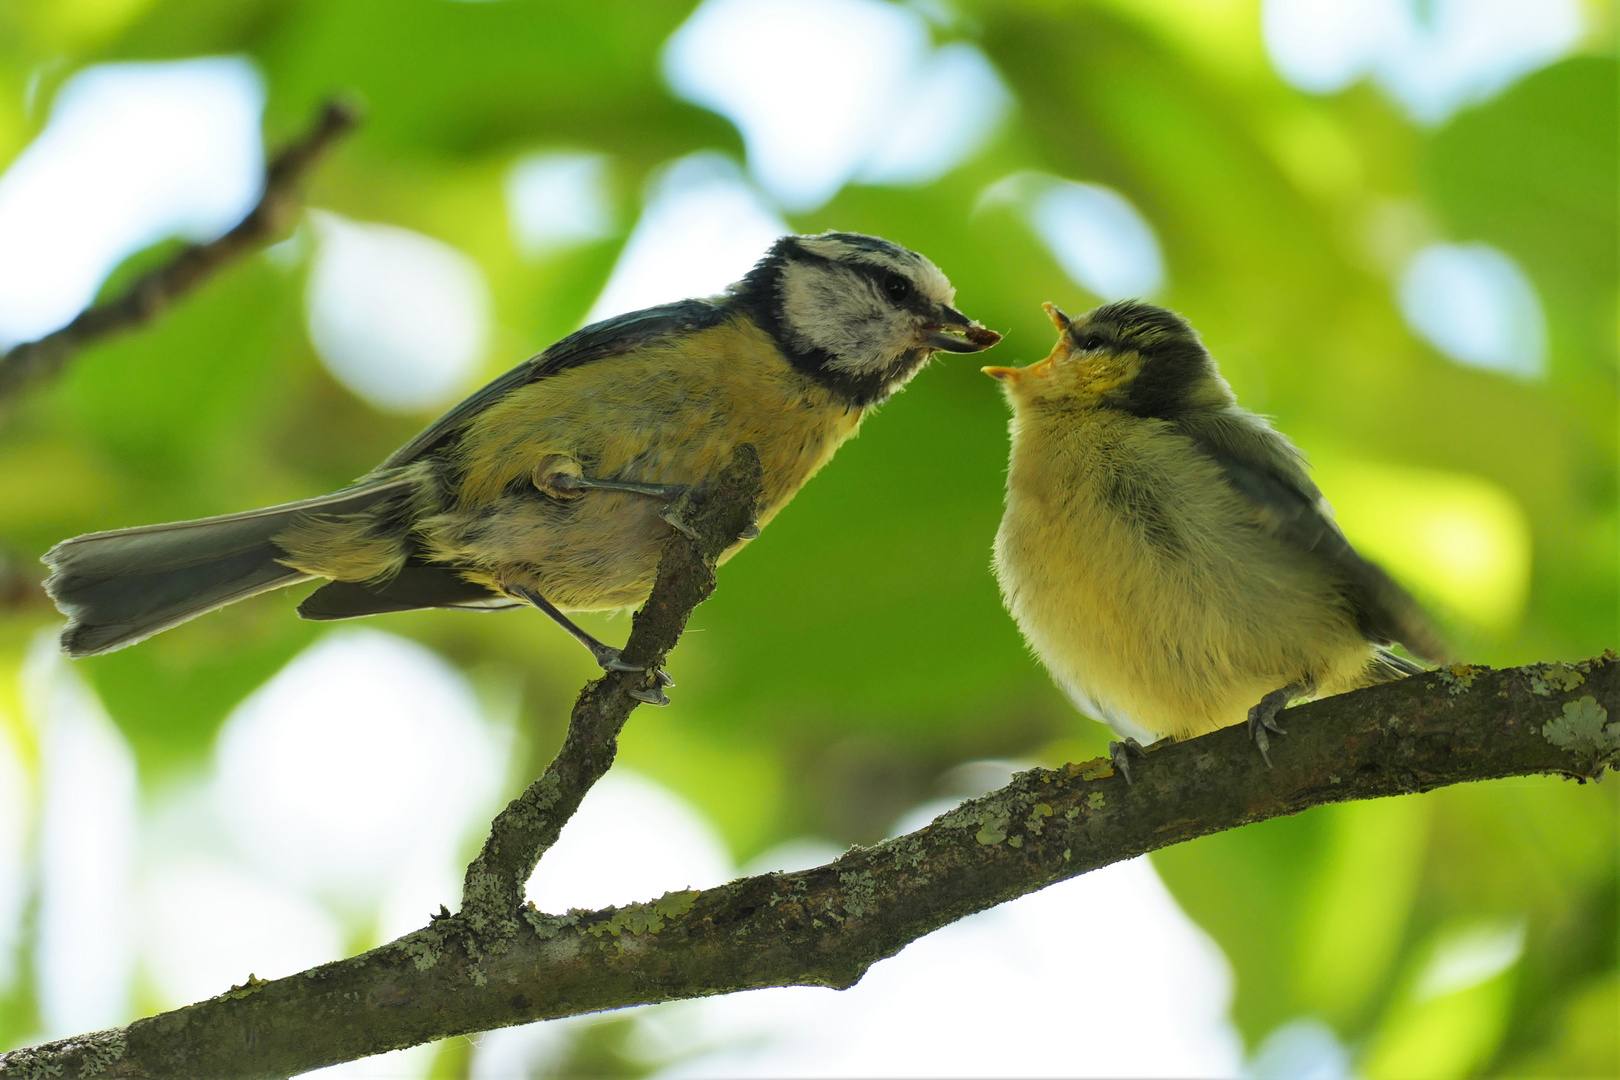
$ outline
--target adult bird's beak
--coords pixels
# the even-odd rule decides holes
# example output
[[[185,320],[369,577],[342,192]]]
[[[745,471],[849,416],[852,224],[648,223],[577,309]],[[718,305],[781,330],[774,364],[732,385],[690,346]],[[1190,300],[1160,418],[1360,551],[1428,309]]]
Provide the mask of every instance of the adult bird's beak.
[[[924,343],[931,349],[956,353],[971,353],[983,351],[1001,341],[1000,334],[985,327],[949,306],[942,306],[940,321],[922,325],[925,336]]]

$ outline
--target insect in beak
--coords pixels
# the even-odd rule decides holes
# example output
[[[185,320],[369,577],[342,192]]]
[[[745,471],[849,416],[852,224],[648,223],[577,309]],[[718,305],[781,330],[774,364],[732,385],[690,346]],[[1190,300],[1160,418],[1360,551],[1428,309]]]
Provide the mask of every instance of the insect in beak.
[[[956,353],[971,353],[983,351],[1001,341],[1001,335],[968,318],[953,308],[946,306],[942,312],[944,318],[939,322],[925,324],[922,328],[926,335],[925,344],[932,349]]]

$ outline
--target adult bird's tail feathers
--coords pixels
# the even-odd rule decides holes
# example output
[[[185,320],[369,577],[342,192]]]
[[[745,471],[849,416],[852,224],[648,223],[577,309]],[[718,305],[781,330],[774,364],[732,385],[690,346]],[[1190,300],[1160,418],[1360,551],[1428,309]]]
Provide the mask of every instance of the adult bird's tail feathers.
[[[1373,656],[1369,664],[1368,676],[1372,682],[1383,682],[1423,673],[1428,670],[1423,665],[1383,647],[1375,647]]]
[[[75,658],[121,649],[202,614],[262,592],[308,580],[312,576],[278,561],[287,555],[272,539],[304,514],[349,514],[363,511],[403,486],[399,480],[367,483],[321,497],[231,515],[82,535],[59,543],[42,558],[51,571],[44,588],[69,620],[61,635],[62,649]]]

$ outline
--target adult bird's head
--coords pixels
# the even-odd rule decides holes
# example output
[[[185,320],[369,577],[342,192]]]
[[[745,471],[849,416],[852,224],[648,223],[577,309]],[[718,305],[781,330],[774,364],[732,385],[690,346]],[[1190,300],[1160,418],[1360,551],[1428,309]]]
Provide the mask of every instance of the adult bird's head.
[[[795,365],[816,377],[853,405],[877,404],[904,385],[935,351],[966,353],[983,351],[1001,337],[954,308],[954,287],[928,258],[884,239],[854,233],[828,232],[817,236],[782,236],[745,279],[733,287],[733,295],[748,304],[758,321],[774,336]]]
[[[1134,299],[1107,303],[1073,320],[1051,303],[1043,305],[1059,331],[1058,340],[1048,357],[1022,368],[986,367],[983,372],[999,380],[1015,405],[1062,401],[1072,406],[1116,409],[1136,416],[1173,419],[1195,410],[1226,408],[1236,399],[1196,332],[1184,319],[1167,309]]]

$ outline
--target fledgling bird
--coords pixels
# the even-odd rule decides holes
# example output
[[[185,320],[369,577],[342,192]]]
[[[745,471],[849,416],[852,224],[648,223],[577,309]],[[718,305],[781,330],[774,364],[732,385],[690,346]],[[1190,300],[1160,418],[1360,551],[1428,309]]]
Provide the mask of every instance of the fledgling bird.
[[[858,429],[865,414],[904,386],[936,350],[967,353],[988,349],[1000,337],[956,310],[952,285],[928,258],[885,240],[851,232],[781,237],[751,271],[723,294],[633,312],[585,327],[472,394],[353,485],[323,497],[223,517],[91,534],[59,543],[43,558],[53,571],[45,586],[69,621],[60,640],[76,658],[116,650],[230,602],[316,577],[333,579],[299,604],[304,618],[326,620],[429,607],[480,609],[533,605],[571,632],[605,669],[624,669],[618,652],[573,624],[562,612],[617,609],[640,604],[651,591],[662,543],[671,527],[685,528],[667,507],[689,487],[717,474],[739,444],[754,443],[763,464],[759,527],[766,524]],[[668,678],[660,671],[642,698],[662,705]]]
[[[1335,694],[1423,670],[1388,648],[1397,642],[1425,661],[1443,662],[1447,648],[1412,596],[1349,545],[1294,445],[1261,417],[1241,408],[1194,329],[1175,313],[1131,299],[1104,305],[1073,321],[1051,304],[1045,306],[1061,333],[1049,357],[1023,368],[985,367],[1001,383],[1013,411],[1006,511],[995,541],[994,566],[1005,603],[1032,648],[1077,706],[1124,737],[1112,754],[1129,779],[1126,750],[1139,751],[1135,739],[1186,738],[1245,721],[1269,765],[1268,732],[1279,732],[1275,714],[1293,699]]]

